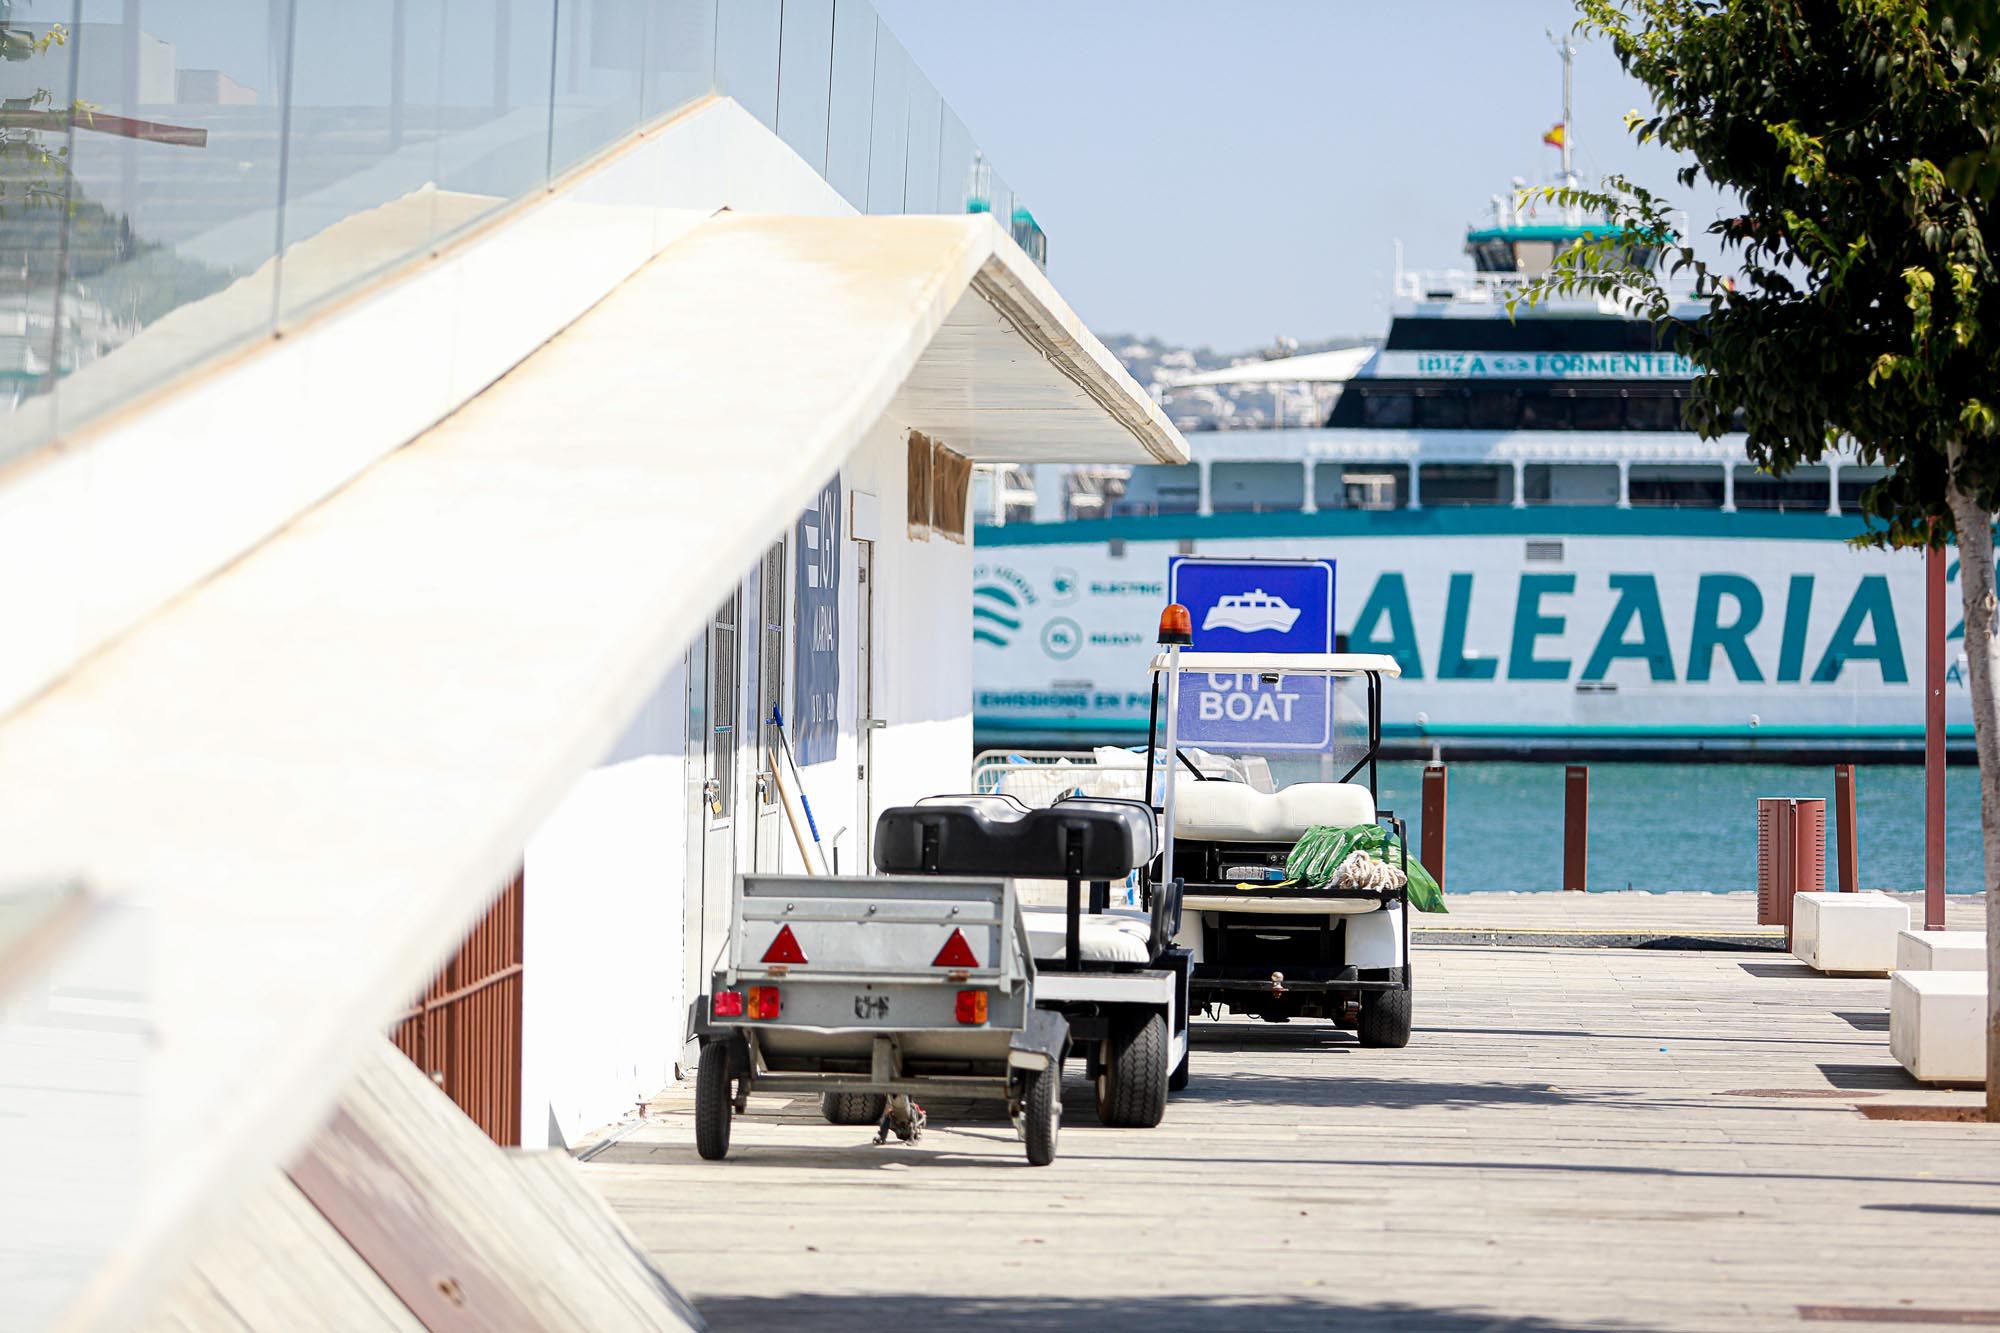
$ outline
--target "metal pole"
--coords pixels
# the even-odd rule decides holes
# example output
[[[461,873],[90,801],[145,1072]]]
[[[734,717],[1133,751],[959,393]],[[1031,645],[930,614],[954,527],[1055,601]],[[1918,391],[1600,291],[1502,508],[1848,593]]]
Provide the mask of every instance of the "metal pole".
[[[1421,863],[1443,889],[1445,884],[1446,862],[1447,770],[1442,762],[1432,762],[1423,772],[1421,810]]]
[[[1835,764],[1834,778],[1835,804],[1835,832],[1839,892],[1849,893],[1858,891],[1858,847],[1856,799],[1854,764]]]
[[[1587,858],[1589,783],[1587,766],[1568,765],[1565,776],[1565,803],[1563,887],[1565,891],[1587,892]]]
[[[1945,700],[1944,696],[1946,563],[1943,549],[1934,545],[1926,551],[1925,840],[1924,917],[1926,930],[1942,930],[1945,925]]]
[[[1167,651],[1165,744],[1163,759],[1163,822],[1162,885],[1171,885],[1174,880],[1175,815],[1178,780],[1177,734],[1179,645],[1171,645]]]

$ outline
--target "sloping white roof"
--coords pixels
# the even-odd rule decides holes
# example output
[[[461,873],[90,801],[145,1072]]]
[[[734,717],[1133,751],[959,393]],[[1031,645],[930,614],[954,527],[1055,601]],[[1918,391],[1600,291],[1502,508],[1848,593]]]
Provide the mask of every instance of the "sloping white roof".
[[[1245,364],[1201,372],[1174,380],[1166,386],[1170,390],[1203,386],[1286,384],[1344,382],[1354,377],[1376,352],[1375,347],[1353,347]]]
[[[90,1325],[126,1326],[146,1282],[201,1238],[197,1220],[296,1151],[329,1110],[341,1081],[510,875],[529,836],[580,774],[600,759],[711,610],[894,403],[976,460],[1185,461],[1181,438],[997,226],[985,217],[780,218],[721,215],[691,232],[463,408],[90,659],[0,724],[0,885],[79,881],[111,904],[103,929],[0,1003],[0,1159],[9,1215],[36,1221],[16,1247],[27,1311],[64,1309]],[[118,994],[116,1024],[47,1022],[48,996]]]

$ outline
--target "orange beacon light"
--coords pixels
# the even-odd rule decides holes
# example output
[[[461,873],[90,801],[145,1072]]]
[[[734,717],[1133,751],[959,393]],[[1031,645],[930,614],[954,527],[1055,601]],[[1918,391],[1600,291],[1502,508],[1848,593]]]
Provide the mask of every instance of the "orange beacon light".
[[[1192,644],[1191,614],[1186,606],[1175,603],[1167,606],[1162,612],[1159,623],[1158,644],[1165,646],[1188,646]]]

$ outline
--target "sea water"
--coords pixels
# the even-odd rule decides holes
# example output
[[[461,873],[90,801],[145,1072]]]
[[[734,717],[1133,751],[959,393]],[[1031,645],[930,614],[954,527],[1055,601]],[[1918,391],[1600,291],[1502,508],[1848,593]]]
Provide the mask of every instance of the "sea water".
[[[1725,891],[1754,889],[1756,872],[1756,800],[1760,797],[1824,798],[1827,802],[1828,889],[1838,887],[1832,767],[1747,763],[1592,762],[1590,766],[1588,885],[1591,890]],[[1446,884],[1450,892],[1559,890],[1562,871],[1565,765],[1521,760],[1450,762]],[[1859,885],[1863,888],[1920,890],[1923,883],[1923,769],[1920,763],[1856,765]],[[1983,885],[1977,768],[1969,765],[1951,765],[1946,782],[1947,891],[1977,893]],[[1421,847],[1421,762],[1383,762],[1379,803],[1408,822],[1413,851]]]

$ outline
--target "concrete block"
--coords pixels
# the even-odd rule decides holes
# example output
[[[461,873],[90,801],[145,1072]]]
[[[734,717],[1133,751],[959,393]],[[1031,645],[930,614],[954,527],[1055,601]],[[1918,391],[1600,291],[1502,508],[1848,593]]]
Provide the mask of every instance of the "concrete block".
[[[1896,967],[1898,934],[1910,928],[1910,907],[1879,891],[1856,893],[1802,893],[1793,899],[1793,955],[1817,970],[1830,973],[1886,975]]]
[[[1984,971],[1986,967],[1986,942],[1982,931],[1952,931],[1904,930],[1897,937],[1896,970],[1917,971]]]
[[[1986,979],[1983,972],[1947,971],[1896,971],[1891,981],[1890,1052],[1914,1077],[1928,1082],[1984,1084]]]

